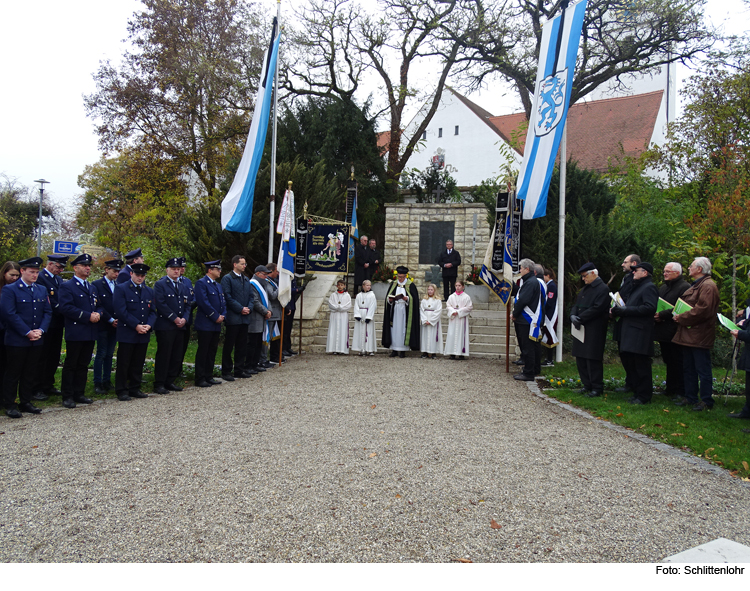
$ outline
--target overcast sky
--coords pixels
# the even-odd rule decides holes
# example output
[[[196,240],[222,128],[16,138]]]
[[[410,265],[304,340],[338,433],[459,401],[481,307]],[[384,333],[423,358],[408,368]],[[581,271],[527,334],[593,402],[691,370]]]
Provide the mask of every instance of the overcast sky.
[[[77,178],[87,164],[95,163],[100,157],[93,122],[85,117],[82,96],[95,91],[92,75],[102,59],[118,60],[125,48],[127,19],[142,5],[137,0],[109,0],[105,2],[90,0],[32,0],[5,4],[0,29],[0,72],[3,88],[0,94],[0,172],[26,186],[32,186],[35,179],[44,178],[52,183],[46,187],[56,203],[72,210],[78,193]],[[708,0],[708,11],[714,24],[723,26],[731,33],[742,33],[748,29],[748,12],[740,0]],[[503,91],[498,86],[469,97],[495,115],[507,113],[508,98],[502,99]],[[257,0],[274,15],[277,0]],[[678,71],[678,78],[689,74],[684,68]],[[282,0],[282,7],[289,6],[294,0]]]

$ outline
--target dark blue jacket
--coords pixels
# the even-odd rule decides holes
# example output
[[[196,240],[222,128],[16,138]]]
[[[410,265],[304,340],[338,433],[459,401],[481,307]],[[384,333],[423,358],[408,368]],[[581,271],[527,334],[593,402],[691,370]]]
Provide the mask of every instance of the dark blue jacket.
[[[187,321],[187,326],[191,326],[193,323],[193,311],[196,307],[195,296],[193,286],[191,280],[185,276],[181,276],[179,281],[186,289],[188,293],[188,297],[189,307]]]
[[[156,312],[154,304],[154,291],[144,284],[140,286],[140,295],[133,282],[129,282],[116,285],[114,296],[114,308],[115,316],[118,320],[117,335],[117,341],[123,343],[138,344],[147,343],[150,339],[152,330],[145,334],[137,334],[136,327],[139,323],[153,327],[156,321]]]
[[[130,265],[125,265],[120,271],[115,282],[119,284],[124,283],[131,281],[131,273],[132,269],[131,269]]]
[[[93,282],[92,285],[96,291],[96,295],[101,309],[101,318],[98,324],[98,332],[107,331],[115,332],[115,328],[110,321],[115,318],[113,305],[114,306],[113,294],[105,278],[102,278]]]
[[[243,274],[239,276],[233,271],[224,276],[221,280],[221,285],[225,298],[227,311],[225,323],[229,325],[245,325],[250,324],[250,314],[242,315],[242,308],[245,307],[252,309],[255,290],[251,286],[249,278]]]
[[[65,319],[65,341],[95,341],[98,337],[98,323],[90,322],[90,315],[94,312],[101,313],[95,288],[87,280],[88,292],[75,277],[61,284],[59,294],[59,308]]]
[[[210,281],[207,275],[205,275],[196,282],[194,293],[198,309],[196,313],[195,324],[195,330],[200,331],[217,332],[221,330],[222,323],[216,323],[217,317],[226,315],[226,307],[224,295],[221,286],[218,282]]]
[[[59,276],[49,273],[46,269],[42,269],[39,273],[36,285],[43,285],[47,290],[52,311],[52,319],[50,325],[51,328],[63,328],[65,323],[64,318],[59,309],[59,291],[64,281]]]
[[[48,330],[52,315],[47,291],[44,286],[35,284],[32,297],[32,290],[20,279],[14,283],[4,286],[1,293],[0,302],[0,314],[6,327],[4,342],[6,346],[27,347],[41,346],[44,338],[31,342],[26,335],[30,330],[41,329],[44,333]]]
[[[154,329],[158,331],[181,330],[185,330],[185,328],[177,327],[174,322],[177,318],[184,318],[187,320],[190,314],[190,304],[189,300],[190,296],[187,286],[183,283],[177,282],[178,288],[176,292],[172,282],[172,280],[166,275],[157,281],[153,289],[157,315],[156,323]]]

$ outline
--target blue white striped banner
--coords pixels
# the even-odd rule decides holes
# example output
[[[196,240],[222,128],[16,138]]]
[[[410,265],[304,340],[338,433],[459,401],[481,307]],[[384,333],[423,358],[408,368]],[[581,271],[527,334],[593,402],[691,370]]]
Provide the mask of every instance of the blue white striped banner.
[[[277,32],[277,21],[275,17],[270,45],[264,56],[264,64],[255,103],[255,109],[243,156],[231,187],[222,203],[221,222],[223,229],[236,232],[247,233],[251,231],[251,226],[256,178],[263,154],[269,121],[271,99],[273,92],[273,83],[279,49],[280,36]]]
[[[581,0],[553,19],[544,23],[534,99],[524,152],[524,162],[519,176],[517,198],[524,200],[523,219],[532,219],[545,216],[548,190],[567,115],[581,33],[588,0]]]

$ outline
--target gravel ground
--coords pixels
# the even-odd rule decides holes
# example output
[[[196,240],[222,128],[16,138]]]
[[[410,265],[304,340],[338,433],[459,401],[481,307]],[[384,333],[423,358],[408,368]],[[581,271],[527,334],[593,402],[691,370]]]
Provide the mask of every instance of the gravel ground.
[[[414,355],[410,358],[307,355],[251,379],[126,403],[110,400],[74,410],[55,409],[19,420],[0,419],[0,560],[7,562],[256,562],[446,562],[461,559],[482,562],[653,562],[722,536],[750,546],[750,489],[728,475],[717,473],[544,400],[502,372],[497,361],[474,359],[464,362],[421,360]]]

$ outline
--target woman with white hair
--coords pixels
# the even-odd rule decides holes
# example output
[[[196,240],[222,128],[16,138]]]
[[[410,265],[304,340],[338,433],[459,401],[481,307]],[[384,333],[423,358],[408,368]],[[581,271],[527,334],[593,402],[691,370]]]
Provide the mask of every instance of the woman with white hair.
[[[714,400],[712,396],[713,386],[713,379],[711,359],[711,350],[715,342],[717,318],[720,302],[719,290],[711,277],[711,263],[707,257],[697,257],[688,268],[689,276],[695,280],[691,287],[685,291],[681,299],[692,308],[672,317],[679,327],[672,342],[683,347],[683,369],[685,400],[675,403],[680,406],[691,405],[694,412],[713,408]]]

